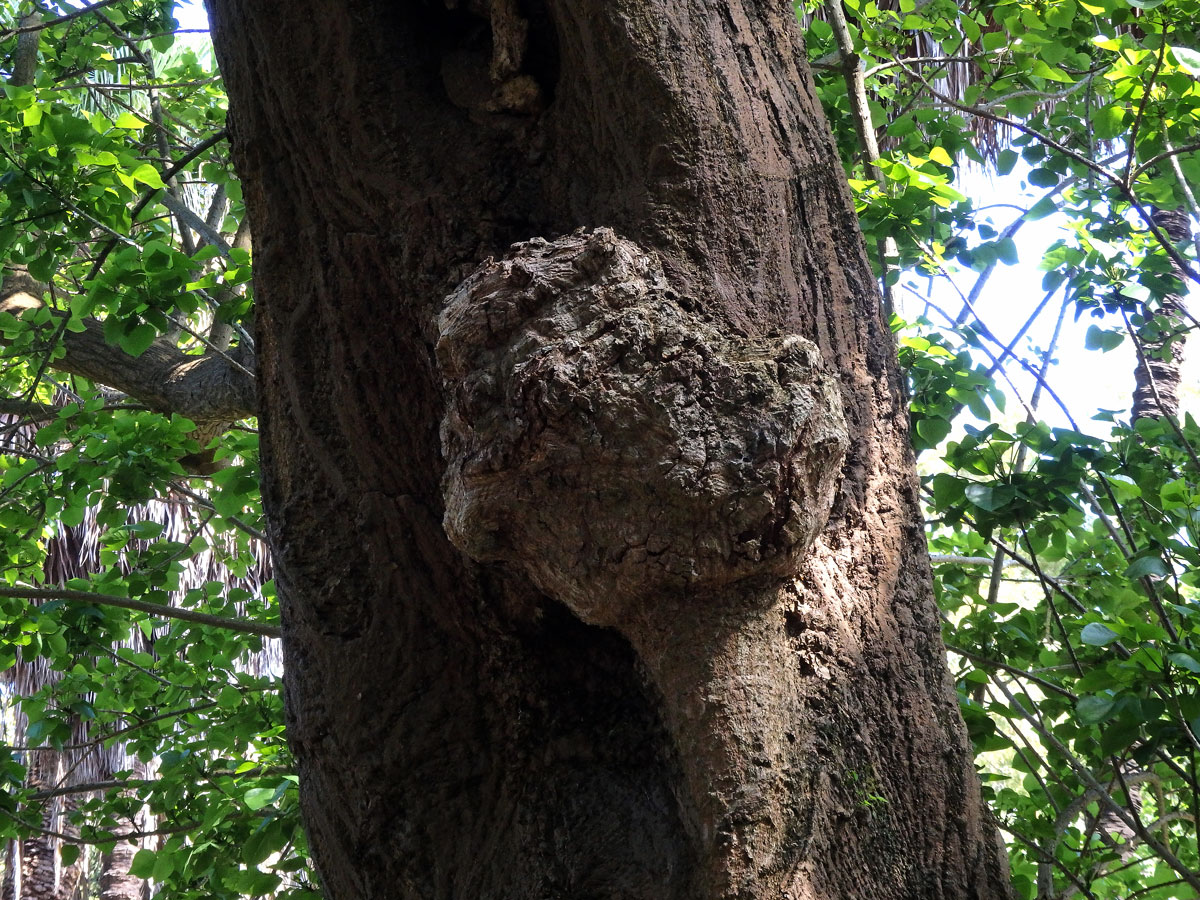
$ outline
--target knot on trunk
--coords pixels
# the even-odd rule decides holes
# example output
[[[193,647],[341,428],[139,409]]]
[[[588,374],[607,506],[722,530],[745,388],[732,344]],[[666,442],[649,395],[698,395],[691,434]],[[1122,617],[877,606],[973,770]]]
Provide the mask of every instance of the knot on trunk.
[[[452,542],[478,562],[503,562],[523,570],[537,586],[593,625],[615,625],[641,600],[662,591],[699,592],[756,576],[787,576],[826,523],[848,442],[838,387],[813,343],[797,335],[751,338],[724,333],[689,300],[673,291],[656,258],[602,227],[549,241],[538,239],[514,245],[505,259],[488,261],[456,288],[439,320],[438,360],[449,394],[443,422],[445,528]]]

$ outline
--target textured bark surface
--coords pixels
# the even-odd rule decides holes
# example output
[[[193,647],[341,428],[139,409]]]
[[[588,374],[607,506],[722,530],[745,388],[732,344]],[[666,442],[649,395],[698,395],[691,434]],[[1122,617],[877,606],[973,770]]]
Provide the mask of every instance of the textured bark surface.
[[[72,885],[78,878],[78,870],[60,872],[57,855],[59,841],[47,833],[26,838],[19,842],[19,890],[15,891],[19,900],[56,900],[63,882],[63,876],[72,879]],[[60,754],[53,750],[42,749],[29,751],[27,777],[27,786],[38,790],[56,787],[61,773]],[[61,832],[62,828],[59,818],[61,798],[48,804],[43,808],[40,825],[48,831]]]
[[[189,473],[208,476],[227,463],[214,460],[215,451],[207,448],[213,438],[228,430],[235,420],[254,415],[257,407],[252,354],[243,346],[226,353],[210,351],[198,356],[182,352],[174,337],[158,338],[136,359],[106,339],[104,323],[88,316],[78,321],[79,332],[63,328],[63,313],[52,312],[44,327],[48,347],[60,343],[63,353],[53,361],[53,369],[74,374],[123,392],[153,410],[185,416],[198,425],[189,436],[201,446],[199,451],[182,457],[180,462]],[[20,269],[8,273],[0,285],[0,313],[20,317],[42,308],[46,287]]]
[[[121,842],[114,845],[111,851],[102,856],[99,880],[99,900],[141,900],[148,895],[147,886],[144,880],[131,874],[130,869],[139,847],[131,842]]]
[[[101,857],[100,864],[98,900],[150,900],[150,882],[130,873],[133,861],[138,851],[147,845],[147,838],[116,843]],[[121,760],[121,765],[128,766],[131,780],[147,779],[153,775],[150,765],[136,758]],[[144,806],[134,815],[129,823],[133,830],[151,833],[154,829],[154,817]],[[153,849],[153,843],[146,848]],[[112,775],[111,768],[106,774]]]
[[[632,638],[634,626],[653,613],[662,592],[708,594],[755,576],[789,576],[826,523],[843,463],[847,438],[837,382],[826,369],[817,346],[796,334],[754,339],[725,335],[701,314],[702,299],[676,295],[657,263],[632,243],[603,228],[576,232],[554,242],[538,239],[513,246],[503,262],[489,261],[454,291],[439,319],[438,359],[449,398],[442,428],[446,533],[457,546],[478,562],[504,562],[528,575],[536,587],[568,606],[584,623],[612,627]]]
[[[559,0],[489,3],[294,0],[287,7],[209,0],[231,102],[231,128],[255,236],[259,377],[266,497],[284,610],[290,736],[299,758],[306,822],[330,898],[912,898],[1007,897],[1003,860],[983,810],[938,633],[896,367],[833,144],[812,92],[790,5],[732,0]],[[636,624],[591,616],[604,597],[568,597],[522,562],[475,563],[446,538],[440,425],[453,404],[438,367],[439,315],[477,266],[537,237],[553,241],[580,228],[609,228],[645,255],[678,302],[678,328],[698,344],[816,348],[840,391],[848,450],[826,527],[814,540],[795,512],[777,518],[796,535],[767,570],[694,588],[667,581],[633,593],[655,613]],[[594,505],[569,485],[556,497],[546,476],[537,504]],[[635,493],[596,470],[586,475],[602,491]],[[762,404],[803,391],[763,386]],[[642,448],[641,438],[618,430],[604,439]]]

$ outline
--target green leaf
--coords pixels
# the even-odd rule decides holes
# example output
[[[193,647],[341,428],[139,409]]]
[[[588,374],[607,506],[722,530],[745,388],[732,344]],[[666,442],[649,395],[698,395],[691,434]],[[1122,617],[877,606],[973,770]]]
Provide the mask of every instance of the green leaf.
[[[1182,478],[1176,478],[1164,484],[1159,493],[1162,505],[1165,510],[1185,508],[1189,506],[1191,495],[1186,479]]]
[[[1092,126],[1097,139],[1110,140],[1120,135],[1126,128],[1126,110],[1121,104],[1109,104],[1097,110],[1092,118]]]
[[[1058,211],[1059,207],[1051,197],[1044,197],[1032,206],[1026,214],[1026,219],[1032,221],[1044,218]]]
[[[1172,663],[1193,673],[1200,674],[1200,662],[1190,654],[1181,652],[1170,653],[1168,657]]]
[[[989,52],[998,50],[1008,45],[1011,39],[1008,34],[1003,31],[989,31],[982,34],[982,44],[985,51]]]
[[[156,857],[154,865],[151,871],[151,878],[160,882],[168,878],[175,871],[175,863],[174,854],[170,853],[165,850],[161,850],[156,853]]]
[[[1034,60],[1031,72],[1032,75],[1061,83],[1074,83],[1075,79],[1062,70],[1049,65],[1042,59],[1039,58]]]
[[[153,188],[160,189],[164,188],[165,186],[158,171],[151,164],[144,163],[129,172],[129,176],[135,180]]]
[[[1092,646],[1107,646],[1119,637],[1117,633],[1108,627],[1100,623],[1088,623],[1081,631],[1081,639],[1083,643]]]
[[[1085,347],[1089,350],[1099,350],[1103,352],[1108,352],[1120,345],[1123,341],[1125,336],[1123,332],[1103,329],[1096,325],[1090,325],[1085,336]]]
[[[967,406],[973,415],[978,419],[986,422],[990,420],[991,414],[986,402],[977,388],[964,393],[963,398]]]
[[[1096,724],[1107,718],[1111,712],[1115,704],[1113,699],[1094,695],[1080,697],[1076,705],[1076,709],[1079,719],[1085,724]]]
[[[938,445],[949,435],[951,428],[951,423],[944,418],[930,417],[921,419],[917,422],[916,429],[917,433],[925,442],[927,446],[934,447]]]
[[[1060,176],[1052,170],[1044,167],[1039,167],[1031,170],[1028,175],[1028,179],[1030,183],[1038,187],[1047,188],[1056,187],[1060,180]]]
[[[217,699],[217,704],[221,709],[230,710],[238,708],[242,704],[243,698],[242,692],[232,685],[226,685],[220,692]]]
[[[1170,49],[1177,63],[1182,68],[1194,77],[1200,77],[1200,51],[1186,47],[1172,46]]]
[[[69,843],[62,843],[60,846],[60,855],[62,866],[72,866],[80,856],[80,845]]]
[[[131,331],[119,335],[118,341],[123,350],[131,356],[137,357],[146,351],[156,338],[158,333],[155,327],[147,323],[137,324]]]
[[[146,127],[149,123],[130,112],[126,111],[121,113],[113,123],[117,128],[133,130],[140,130]]]
[[[273,802],[276,792],[274,788],[263,788],[253,788],[245,792],[243,799],[247,806],[252,810],[257,810],[263,808]]]
[[[1019,261],[1018,251],[1015,242],[1010,238],[1005,238],[996,242],[996,254],[998,259],[1006,265],[1016,265]]]
[[[153,874],[156,856],[154,851],[146,849],[141,849],[135,855],[130,866],[130,873],[136,877],[141,878],[150,878]]]
[[[929,152],[929,159],[944,166],[950,167],[954,167],[954,160],[946,150],[939,146],[934,146]]]
[[[968,500],[976,506],[988,511],[995,511],[1007,505],[1010,499],[1005,492],[998,490],[991,485],[977,483],[968,485],[965,489],[965,494]]]
[[[1156,555],[1148,555],[1136,559],[1129,565],[1124,574],[1127,579],[1134,580],[1149,576],[1166,577],[1171,574],[1171,569],[1162,558]]]

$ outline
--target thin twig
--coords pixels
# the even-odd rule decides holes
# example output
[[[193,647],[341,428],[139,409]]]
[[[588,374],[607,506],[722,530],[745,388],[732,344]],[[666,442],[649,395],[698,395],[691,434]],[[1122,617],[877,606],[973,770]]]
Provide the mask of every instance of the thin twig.
[[[1134,159],[1135,161],[1137,139],[1154,86],[1163,64],[1167,47],[1167,33],[1164,27],[1164,31],[1160,38],[1160,45],[1151,76],[1143,86],[1143,91],[1136,114],[1127,139],[1127,151],[1125,167],[1125,181],[1127,185],[1132,183]]]
[[[100,0],[92,5],[54,19],[32,25],[10,29],[0,32],[0,42],[13,36],[40,31],[63,23],[103,8],[115,5],[123,0]]]
[[[9,587],[0,586],[0,597],[10,597],[19,599],[52,601],[56,600],[116,607],[145,613],[154,617],[179,620],[202,625],[272,638],[281,638],[281,629],[277,626],[220,616],[112,595],[60,588],[44,589]]]

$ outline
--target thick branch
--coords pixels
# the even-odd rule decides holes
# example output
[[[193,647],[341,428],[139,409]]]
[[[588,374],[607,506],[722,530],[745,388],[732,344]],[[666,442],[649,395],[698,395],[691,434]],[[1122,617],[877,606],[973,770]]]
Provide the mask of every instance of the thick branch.
[[[137,358],[105,341],[102,321],[88,318],[82,320],[85,329],[79,333],[63,330],[62,341],[65,354],[51,363],[53,368],[118,389],[156,411],[180,414],[198,423],[227,422],[255,415],[257,407],[254,379],[248,372],[248,361],[218,354],[188,355],[167,341],[155,341]],[[0,311],[19,316],[27,310],[42,307],[41,288],[27,275],[17,273],[6,279],[0,291]],[[52,313],[60,321],[63,313]]]

